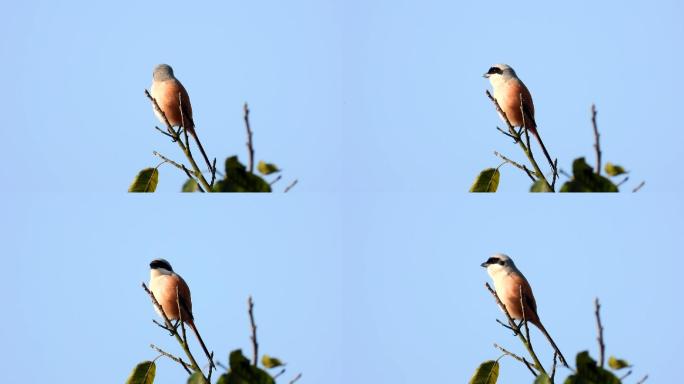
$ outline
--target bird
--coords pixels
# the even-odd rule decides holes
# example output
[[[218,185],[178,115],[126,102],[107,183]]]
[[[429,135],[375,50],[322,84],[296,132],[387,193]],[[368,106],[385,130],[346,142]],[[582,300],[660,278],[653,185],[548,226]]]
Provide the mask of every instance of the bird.
[[[182,277],[174,272],[169,262],[164,259],[155,259],[150,262],[150,276],[149,287],[155,298],[162,308],[165,314],[169,320],[182,320],[192,329],[207,357],[211,356],[195,325],[192,310],[192,304],[190,291],[189,287]],[[163,318],[163,315],[157,306],[154,306],[155,311]],[[213,362],[210,357],[210,361],[213,367]]]
[[[171,126],[183,127],[186,131],[192,135],[200,150],[209,168],[213,171],[211,163],[197,135],[192,114],[192,108],[188,93],[180,81],[174,76],[174,72],[171,66],[167,64],[158,64],[153,71],[153,80],[150,90],[150,94],[164,114],[163,116],[153,105],[153,110],[160,122],[165,123],[164,117],[165,116]]]
[[[506,64],[495,64],[482,76],[488,78],[492,86],[494,99],[498,102],[499,106],[512,126],[517,127],[525,127],[538,141],[546,157],[556,173],[554,164],[546,148],[537,131],[537,125],[534,116],[535,112],[533,100],[531,94],[528,89],[522,81],[517,75],[513,68]],[[506,121],[503,115],[501,115],[502,120]],[[522,111],[521,108],[521,96],[522,98]]]
[[[518,269],[511,258],[505,254],[497,253],[488,258],[481,266],[487,269],[488,274],[492,279],[494,283],[497,295],[506,308],[512,318],[518,320],[523,320],[523,314],[522,306],[524,303],[524,319],[535,325],[546,337],[557,354],[561,363],[568,367],[566,360],[562,353],[541,322],[538,315],[536,302],[530,285],[526,278]],[[523,302],[521,303],[520,294],[522,288]]]

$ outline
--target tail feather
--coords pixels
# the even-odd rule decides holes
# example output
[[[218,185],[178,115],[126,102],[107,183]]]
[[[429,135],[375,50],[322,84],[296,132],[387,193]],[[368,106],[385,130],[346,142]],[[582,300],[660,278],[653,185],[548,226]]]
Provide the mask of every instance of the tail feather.
[[[210,172],[213,172],[213,167],[196,133],[194,128],[188,130],[193,137],[199,148],[201,152],[203,157],[209,168]]]
[[[215,368],[215,366],[213,360],[212,355],[208,350],[195,325],[194,322],[188,322],[189,327],[192,329],[200,344],[207,357],[210,361],[211,366]]]
[[[556,344],[541,322],[537,322],[539,323],[535,323],[540,331],[543,333],[550,343],[552,347],[558,355],[560,362],[565,366],[569,368],[569,366],[565,358]]]

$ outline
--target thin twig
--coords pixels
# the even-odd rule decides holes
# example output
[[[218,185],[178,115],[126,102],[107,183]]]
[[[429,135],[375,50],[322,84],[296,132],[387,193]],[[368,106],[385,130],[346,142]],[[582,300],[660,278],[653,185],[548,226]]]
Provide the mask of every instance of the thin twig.
[[[495,348],[496,348],[500,349],[503,353],[512,357],[525,365],[536,378],[537,374],[527,360],[523,357],[521,357],[514,353],[509,351],[501,346],[495,343],[494,344]]]
[[[526,173],[534,183],[536,180],[531,173],[525,166],[518,163],[510,159],[496,151],[494,151],[494,154],[499,157],[506,162],[526,172]]]
[[[212,176],[210,186],[213,187],[216,177],[216,172],[217,174],[216,167],[216,158],[214,158],[212,168]]]
[[[557,351],[554,351],[552,369],[552,373],[550,377],[551,384],[552,383],[554,383],[557,365],[558,353]]]
[[[171,138],[173,143],[174,141],[175,143],[177,135],[175,136],[163,131],[163,130],[156,126],[155,125],[155,129],[156,129],[161,133]]]
[[[156,151],[153,151],[153,155],[154,155],[169,163],[173,165],[179,169],[183,170],[183,167],[178,163],[168,158]]]
[[[625,378],[626,378],[631,375],[633,371],[631,370],[632,369],[628,370],[628,372],[619,378],[621,382],[623,382]]]
[[[639,185],[632,190],[633,193],[637,192],[645,185],[645,181],[642,181]]]
[[[629,176],[626,176],[626,177],[615,185],[618,187],[620,187],[621,186],[629,180]]]
[[[249,111],[248,104],[245,102],[243,107],[244,111],[244,120],[247,133],[247,140],[246,144],[248,149],[249,160],[248,165],[248,171],[253,174],[254,160],[254,154],[253,141],[252,137],[253,135],[250,124],[249,117]]]
[[[251,339],[253,347],[253,365],[257,367],[258,359],[258,345],[256,333],[257,327],[254,320],[253,309],[254,305],[253,300],[251,296],[249,296],[248,301],[248,312],[250,320],[251,328]]]
[[[153,344],[150,344],[150,347],[155,350],[162,355],[169,358],[178,363],[185,369],[187,373],[191,375],[192,371],[187,367],[192,367],[181,359],[183,358],[177,357],[165,351]]]
[[[597,111],[594,103],[593,105],[592,103],[591,110],[592,117],[591,117],[594,134],[595,142],[594,146],[597,160],[595,172],[596,174],[600,175],[601,169],[601,159],[600,140],[599,142],[600,135],[597,126],[596,115],[597,117]]]
[[[283,369],[279,371],[279,372],[274,375],[273,374],[273,379],[276,379],[286,372],[286,370],[284,367]]]
[[[642,384],[647,380],[649,376],[647,375],[645,375],[642,379],[637,382],[636,384]]]
[[[514,140],[514,144],[517,144],[518,140],[516,137],[516,136],[510,134],[504,131],[504,130],[497,126],[496,129],[500,131],[503,134],[513,139]]]
[[[215,360],[215,364],[219,367],[225,370],[226,371],[230,370],[229,369],[228,367],[223,364],[219,361],[217,360],[216,362]]]
[[[295,179],[292,183],[285,188],[284,193],[286,193],[290,191],[298,182],[298,179]]]
[[[299,373],[298,375],[289,382],[289,384],[293,384],[299,380],[302,376],[302,373]]]
[[[599,365],[602,369],[604,367],[605,359],[604,355],[605,351],[605,345],[603,337],[603,331],[604,329],[601,322],[600,313],[600,303],[598,298],[595,298],[595,313],[597,328],[597,339],[599,347]]]
[[[270,186],[272,186],[282,178],[282,175],[278,175],[274,180],[269,183]]]

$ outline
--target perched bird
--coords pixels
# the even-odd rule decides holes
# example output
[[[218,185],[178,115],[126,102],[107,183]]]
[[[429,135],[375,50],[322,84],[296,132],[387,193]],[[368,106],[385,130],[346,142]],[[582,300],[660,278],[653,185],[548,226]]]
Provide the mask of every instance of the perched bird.
[[[182,319],[193,331],[207,356],[211,356],[198,331],[194,323],[194,317],[192,311],[192,304],[190,291],[188,286],[181,276],[174,272],[169,262],[163,259],[156,259],[151,261],[150,266],[150,276],[149,287],[155,298],[161,306],[169,320],[178,320]],[[154,306],[156,312],[163,317],[158,308]]]
[[[555,343],[541,322],[538,315],[536,302],[531,287],[529,283],[522,273],[518,270],[513,261],[509,256],[502,254],[495,254],[480,265],[486,268],[495,285],[495,290],[500,299],[513,319],[519,320],[523,320],[523,313],[520,293],[522,288],[525,319],[536,326],[546,337],[558,355],[560,362],[567,367],[568,365],[564,357]]]
[[[497,101],[500,107],[513,127],[524,127],[536,137],[546,157],[554,169],[556,171],[550,156],[537,131],[537,126],[534,116],[535,112],[532,97],[528,89],[522,81],[518,78],[516,73],[509,65],[503,64],[495,64],[482,76],[489,79],[493,90],[493,96]],[[521,96],[522,98],[522,109],[521,106]],[[506,120],[501,115],[502,120]]]
[[[156,101],[159,107],[163,112],[171,126],[182,126],[186,131],[192,135],[211,171],[212,165],[196,133],[194,121],[192,115],[192,108],[188,94],[181,82],[175,77],[172,67],[166,64],[159,64],[154,68],[153,75],[153,81],[150,90],[150,94]],[[164,117],[153,107],[154,113],[161,122],[164,123]]]

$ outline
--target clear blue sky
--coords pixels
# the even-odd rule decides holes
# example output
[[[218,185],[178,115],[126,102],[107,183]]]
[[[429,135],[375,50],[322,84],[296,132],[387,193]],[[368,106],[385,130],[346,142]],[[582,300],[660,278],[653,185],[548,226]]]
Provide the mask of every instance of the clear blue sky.
[[[158,164],[153,149],[180,161],[179,149],[153,129],[158,123],[142,90],[150,85],[152,68],[160,62],[170,63],[191,94],[198,131],[209,153],[221,159],[236,153],[245,158],[245,134],[242,122],[242,102],[250,102],[257,158],[275,162],[285,170],[283,183],[297,177],[299,191],[384,191],[467,190],[480,169],[500,164],[494,149],[522,161],[518,148],[494,129],[501,123],[483,92],[490,86],[481,76],[493,63],[505,62],[513,66],[534,94],[538,123],[548,148],[568,171],[575,156],[593,156],[589,109],[592,102],[598,105],[605,160],[620,163],[632,171],[631,187],[646,179],[649,191],[679,190],[684,182],[672,176],[672,166],[678,163],[684,135],[678,125],[679,91],[684,85],[684,77],[677,75],[677,64],[684,61],[680,43],[684,32],[681,1],[536,2],[414,1],[268,1],[197,4],[171,0],[112,3],[36,1],[6,2],[0,8],[7,18],[0,27],[1,78],[4,90],[0,96],[6,119],[0,128],[6,141],[0,159],[7,166],[0,168],[0,177],[22,189],[58,191],[84,190],[102,192],[125,191],[139,169]],[[520,171],[506,166],[501,179],[501,191],[524,191],[530,183]],[[185,178],[177,169],[162,167],[159,191],[177,191]]]
[[[150,342],[179,353],[174,341],[150,322],[157,317],[139,283],[148,279],[148,260],[157,257],[167,258],[191,285],[197,323],[210,347],[224,360],[231,348],[250,349],[246,299],[254,295],[261,350],[289,362],[288,375],[304,372],[303,383],[365,383],[466,382],[479,362],[500,356],[492,346],[495,341],[519,353],[523,350],[516,339],[493,320],[502,316],[483,284],[490,279],[479,265],[493,252],[507,252],[514,258],[535,289],[540,315],[566,356],[588,348],[596,356],[593,298],[601,297],[608,352],[635,363],[635,375],[650,373],[652,382],[677,382],[676,357],[684,341],[679,322],[684,314],[677,295],[684,207],[679,196],[662,195],[656,202],[647,195],[616,197],[543,198],[532,206],[505,199],[453,195],[366,194],[362,195],[306,194],[266,198],[245,196],[181,201],[170,196],[150,198],[111,194],[103,196],[33,195],[30,200],[4,207],[0,231],[3,235],[3,277],[0,288],[6,292],[0,336],[4,344],[1,354],[7,382],[37,382],[48,376],[55,383],[82,382],[121,383],[136,362],[157,356],[148,346]],[[503,383],[531,383],[528,371],[514,360],[503,359],[501,371]],[[158,371],[160,383],[181,383],[184,372],[173,363],[162,358]],[[551,353],[539,332],[532,330],[539,352],[549,361]]]
[[[40,1],[0,4],[5,20],[0,26],[2,138],[0,177],[5,184],[0,219],[5,322],[0,330],[6,381],[35,382],[49,376],[54,382],[121,382],[136,362],[154,357],[149,342],[174,350],[173,342],[151,323],[155,315],[139,283],[147,280],[149,259],[167,257],[192,285],[198,327],[219,357],[236,347],[249,348],[246,297],[254,294],[262,351],[290,362],[286,378],[301,371],[305,383],[340,383],[466,381],[480,361],[498,357],[493,341],[521,351],[515,340],[493,321],[500,314],[482,284],[489,279],[479,264],[493,252],[509,252],[534,285],[541,316],[567,357],[588,347],[595,354],[592,298],[602,298],[608,350],[637,364],[634,375],[649,373],[653,382],[674,382],[676,357],[684,340],[677,321],[683,314],[676,295],[683,211],[681,193],[684,183],[677,173],[684,135],[679,127],[683,25],[679,1],[542,3],[418,1],[311,1],[190,4],[181,1],[100,3]],[[534,94],[540,132],[566,171],[574,157],[584,155],[594,162],[589,107],[597,102],[605,158],[632,170],[630,186],[646,179],[646,187],[636,196],[527,197],[519,194],[480,197],[464,194],[480,169],[500,164],[491,152],[496,149],[520,161],[519,150],[494,129],[501,124],[483,92],[489,86],[481,74],[498,61],[512,65]],[[236,152],[245,158],[242,102],[250,102],[257,158],[277,163],[285,172],[279,187],[296,177],[300,182],[289,196],[128,196],[124,192],[139,169],[157,164],[153,149],[180,160],[177,148],[153,129],[158,124],[142,91],[150,85],[153,66],[169,62],[190,92],[199,133],[209,153],[221,159]],[[525,191],[528,179],[514,168],[503,168],[501,191]],[[177,192],[185,178],[176,169],[163,166],[158,191]],[[505,382],[529,382],[528,371],[506,358],[501,371]],[[183,371],[166,360],[160,360],[159,383],[181,383]],[[541,353],[550,353],[536,333]]]

